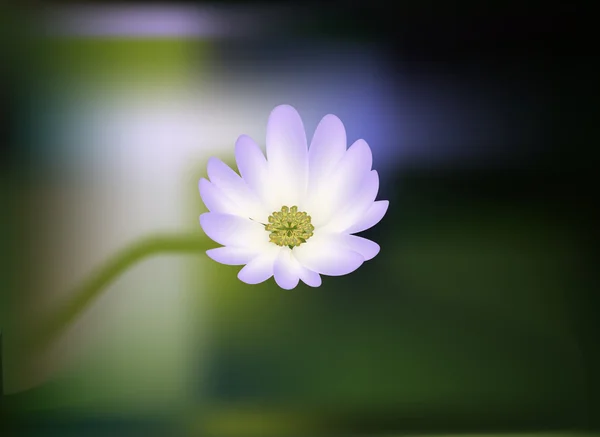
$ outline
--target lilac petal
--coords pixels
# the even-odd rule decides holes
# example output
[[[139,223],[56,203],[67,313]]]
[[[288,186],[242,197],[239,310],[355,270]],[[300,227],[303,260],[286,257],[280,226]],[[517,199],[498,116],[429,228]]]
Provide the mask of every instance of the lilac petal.
[[[362,182],[362,186],[356,195],[351,198],[346,205],[342,206],[332,217],[330,221],[321,229],[336,232],[341,232],[347,229],[355,223],[361,220],[374,202],[379,188],[379,179],[377,171],[371,170],[366,176]]]
[[[365,261],[371,260],[378,254],[380,250],[380,246],[376,243],[372,241],[358,236],[352,235],[343,235],[343,241],[347,248],[358,253],[364,257]]]
[[[253,139],[246,135],[241,135],[236,142],[235,151],[235,155],[238,168],[244,180],[253,192],[254,191],[263,202],[268,202],[269,174],[268,164],[260,148]]]
[[[206,253],[211,259],[222,264],[231,265],[244,265],[248,263],[257,256],[256,250],[245,248],[225,246],[223,247],[207,250]]]
[[[344,126],[340,119],[334,115],[328,113],[320,122],[316,129],[308,152],[309,166],[309,193],[318,193],[320,189],[327,181],[331,174],[345,154],[347,142],[346,133]]]
[[[364,262],[364,258],[358,253],[349,249],[337,239],[331,236],[315,235],[306,243],[294,248],[294,254],[297,260],[305,267],[315,272],[331,276],[338,276],[347,274],[357,269]]]
[[[258,249],[264,247],[269,244],[268,235],[261,224],[245,218],[234,215],[209,212],[200,216],[200,223],[205,233],[214,241],[225,246],[256,248]]]
[[[261,203],[257,196],[253,193],[241,177],[227,165],[217,158],[212,157],[208,160],[207,171],[211,182],[216,186],[239,207],[245,217],[250,217],[256,220],[262,220],[268,216],[268,212],[263,208]]]
[[[274,277],[276,282],[281,288],[289,290],[295,288],[299,282],[299,265],[295,258],[292,256],[291,251],[287,248],[283,248],[277,257],[274,264]]]
[[[362,218],[350,227],[344,231],[350,233],[356,233],[361,232],[372,227],[378,223],[383,217],[387,211],[389,205],[389,201],[385,200],[374,202],[369,209]]]
[[[242,268],[238,274],[238,278],[242,281],[248,284],[257,284],[265,281],[274,275],[274,263],[278,252],[271,250],[255,258]]]
[[[302,281],[307,285],[311,287],[318,287],[323,283],[319,274],[302,266],[300,266],[299,276]]]
[[[325,225],[330,219],[334,212],[349,201],[360,190],[361,184],[367,174],[371,170],[372,162],[372,153],[367,143],[363,140],[358,140],[349,148],[331,176],[328,183],[319,193],[311,193],[311,197],[307,201],[307,205],[306,209],[313,218],[313,224],[317,227]]]
[[[209,211],[213,212],[238,215],[240,211],[236,204],[231,201],[221,190],[212,183],[206,179],[202,178],[199,182],[199,190],[202,200]]]
[[[208,175],[211,182],[223,190],[232,190],[239,191],[247,189],[246,185],[239,175],[226,164],[216,157],[212,157],[208,159],[207,168]]]
[[[272,111],[268,121],[266,139],[266,148],[271,180],[271,188],[275,190],[274,202],[280,205],[298,205],[303,199],[306,193],[308,173],[308,159],[306,135],[302,121],[297,111],[289,105],[280,105]]]

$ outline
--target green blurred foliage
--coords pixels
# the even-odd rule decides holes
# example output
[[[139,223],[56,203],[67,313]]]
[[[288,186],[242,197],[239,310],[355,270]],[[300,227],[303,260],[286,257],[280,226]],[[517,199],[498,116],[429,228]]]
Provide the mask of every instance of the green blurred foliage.
[[[588,376],[576,329],[574,297],[580,255],[572,232],[559,217],[551,220],[540,206],[465,200],[457,192],[453,203],[441,197],[439,202],[416,187],[393,202],[383,222],[364,235],[381,243],[381,253],[350,276],[324,279],[322,288],[313,289],[303,285],[292,291],[279,290],[272,280],[254,287],[241,284],[234,278],[240,267],[213,265],[218,284],[210,288],[211,342],[207,351],[210,366],[200,389],[208,404],[246,411],[262,406],[267,411],[301,411],[316,420],[372,429],[460,429],[588,426]]]

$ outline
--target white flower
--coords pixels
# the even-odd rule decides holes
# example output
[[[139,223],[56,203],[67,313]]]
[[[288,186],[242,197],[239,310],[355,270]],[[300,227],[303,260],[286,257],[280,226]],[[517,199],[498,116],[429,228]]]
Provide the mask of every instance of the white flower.
[[[296,110],[288,105],[280,105],[272,111],[267,125],[266,146],[267,161],[256,142],[246,135],[240,136],[236,142],[235,155],[241,177],[218,158],[209,158],[207,171],[210,180],[201,179],[199,183],[200,195],[210,212],[200,215],[201,226],[210,238],[225,247],[207,250],[207,255],[217,262],[232,265],[245,265],[238,274],[239,279],[249,284],[261,283],[273,276],[280,288],[291,289],[296,287],[300,279],[309,286],[316,287],[321,285],[320,274],[334,276],[345,275],[357,269],[363,262],[376,256],[380,249],[378,244],[353,234],[367,229],[378,223],[387,211],[389,201],[375,201],[379,186],[378,172],[371,170],[372,158],[371,150],[364,140],[355,141],[346,151],[346,133],[342,122],[334,115],[326,115],[318,125],[309,148],[302,120]]]

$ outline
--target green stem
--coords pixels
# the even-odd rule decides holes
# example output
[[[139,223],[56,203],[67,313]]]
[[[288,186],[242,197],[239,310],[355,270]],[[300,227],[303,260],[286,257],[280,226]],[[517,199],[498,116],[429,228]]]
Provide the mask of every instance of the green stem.
[[[208,247],[208,240],[204,235],[192,234],[183,234],[181,235],[159,235],[145,238],[129,246],[109,260],[94,273],[89,276],[79,287],[74,290],[69,301],[55,314],[48,319],[32,337],[29,345],[33,350],[46,345],[55,338],[77,319],[102,292],[108,286],[122,273],[141,260],[157,254],[172,253],[203,254]]]

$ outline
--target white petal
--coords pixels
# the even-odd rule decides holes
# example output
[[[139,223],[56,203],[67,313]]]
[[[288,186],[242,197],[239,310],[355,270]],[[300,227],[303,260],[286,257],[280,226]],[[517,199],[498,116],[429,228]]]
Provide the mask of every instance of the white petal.
[[[201,215],[200,220],[201,225],[205,233],[214,241],[225,246],[242,247],[261,249],[265,247],[269,244],[268,233],[264,230],[264,226],[249,219],[233,215],[209,212]]]
[[[366,261],[370,260],[378,254],[380,250],[380,246],[376,243],[372,241],[358,236],[352,235],[343,235],[342,240],[348,249],[352,250],[362,255],[365,260]]]
[[[268,250],[252,260],[243,268],[242,268],[238,274],[238,278],[242,281],[249,284],[257,284],[265,281],[274,275],[274,264],[278,251],[276,250]]]
[[[327,114],[320,122],[316,129],[308,152],[309,166],[309,186],[308,190],[309,196],[313,193],[317,193],[327,181],[338,164],[345,154],[347,141],[345,129],[343,124],[339,118],[331,114]]]
[[[244,265],[248,263],[257,256],[257,251],[253,249],[236,247],[225,246],[223,247],[207,250],[206,253],[210,258],[222,264],[231,265]]]
[[[351,233],[356,233],[361,232],[374,226],[382,219],[385,214],[387,210],[389,205],[389,201],[385,200],[374,202],[364,216],[351,226],[344,232]]]
[[[364,262],[364,258],[358,253],[349,249],[334,236],[326,235],[315,235],[304,244],[294,248],[294,254],[297,260],[305,267],[315,272],[327,275],[334,276],[345,275],[357,269]]]
[[[367,143],[363,140],[358,140],[349,148],[331,176],[328,183],[317,193],[311,193],[313,194],[307,201],[307,206],[305,210],[311,215],[313,224],[317,227],[327,224],[333,214],[349,201],[352,197],[356,195],[360,189],[361,183],[367,174],[371,170],[372,160],[372,156],[371,151]]]
[[[297,111],[289,105],[282,105],[275,108],[270,115],[267,126],[266,145],[271,187],[275,190],[274,200],[279,206],[284,205],[291,206],[300,204],[303,200],[306,193],[308,174],[308,159],[306,135],[302,121]]]
[[[222,190],[221,190],[212,183],[206,179],[202,178],[199,182],[199,189],[202,200],[209,211],[213,212],[240,215],[240,208],[228,198]]]
[[[226,164],[216,157],[212,157],[208,159],[207,168],[208,175],[211,182],[223,190],[230,191],[230,190],[239,191],[247,190],[248,189],[245,183],[237,173]]]
[[[269,171],[267,162],[260,148],[253,139],[246,135],[241,135],[236,142],[235,151],[235,155],[238,168],[242,177],[250,189],[255,192],[260,199],[265,203],[269,203]]]
[[[260,201],[256,194],[252,192],[243,179],[233,170],[219,159],[213,157],[208,160],[207,171],[211,182],[216,186],[240,208],[243,216],[252,218],[256,220],[264,220],[269,214]]]
[[[302,281],[307,285],[311,287],[318,287],[323,283],[319,274],[302,266],[300,266],[299,276]]]
[[[274,264],[274,277],[277,284],[284,289],[293,289],[298,285],[299,279],[299,265],[295,258],[293,257],[290,249],[286,247],[280,250]]]
[[[362,182],[362,186],[356,195],[350,198],[347,204],[343,206],[337,211],[333,215],[328,223],[320,229],[333,232],[341,232],[347,229],[362,218],[366,213],[374,202],[379,188],[379,179],[378,174],[375,170],[371,170],[366,176]]]

